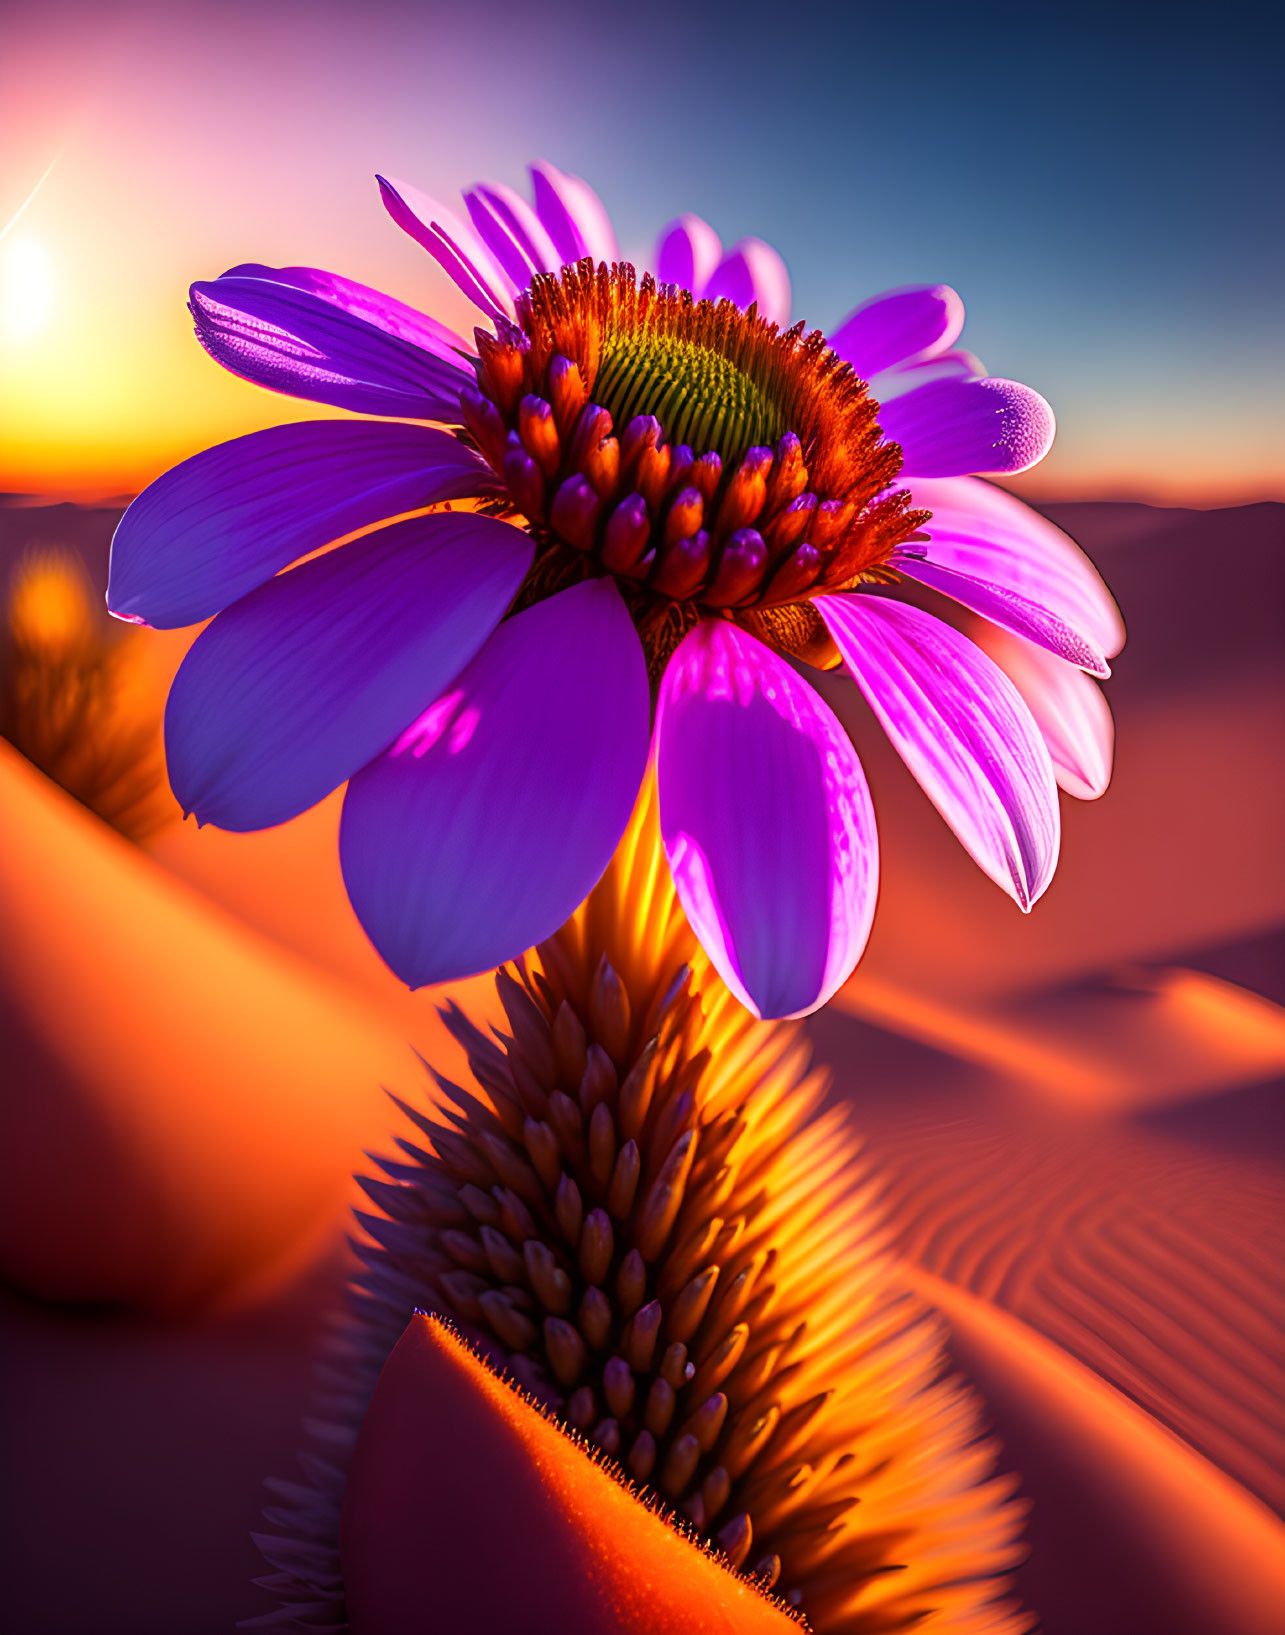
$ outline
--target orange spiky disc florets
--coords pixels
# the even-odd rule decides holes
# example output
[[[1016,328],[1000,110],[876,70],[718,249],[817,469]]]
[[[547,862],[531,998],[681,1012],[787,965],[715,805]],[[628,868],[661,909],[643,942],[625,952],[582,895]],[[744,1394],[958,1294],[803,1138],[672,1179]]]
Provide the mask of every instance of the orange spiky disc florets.
[[[830,646],[810,599],[880,575],[894,548],[921,527],[928,514],[910,510],[909,494],[889,491],[901,465],[900,449],[883,438],[867,385],[824,342],[800,324],[786,332],[727,301],[700,300],[624,266],[585,262],[537,277],[518,302],[518,323],[479,333],[478,388],[463,393],[462,410],[468,432],[508,489],[513,508],[525,518],[540,547],[524,595],[529,603],[593,572],[611,572],[625,595],[656,668],[698,616],[729,616],[782,650],[825,663]]]

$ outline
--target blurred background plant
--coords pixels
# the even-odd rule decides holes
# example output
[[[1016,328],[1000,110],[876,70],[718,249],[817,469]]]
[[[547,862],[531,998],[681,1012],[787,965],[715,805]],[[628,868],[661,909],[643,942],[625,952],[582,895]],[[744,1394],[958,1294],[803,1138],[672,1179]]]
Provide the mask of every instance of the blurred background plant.
[[[127,838],[141,841],[178,815],[166,783],[156,694],[148,685],[148,662],[140,632],[113,623],[103,613],[101,596],[78,557],[58,546],[28,546],[12,574],[0,656],[0,734],[50,779]]]

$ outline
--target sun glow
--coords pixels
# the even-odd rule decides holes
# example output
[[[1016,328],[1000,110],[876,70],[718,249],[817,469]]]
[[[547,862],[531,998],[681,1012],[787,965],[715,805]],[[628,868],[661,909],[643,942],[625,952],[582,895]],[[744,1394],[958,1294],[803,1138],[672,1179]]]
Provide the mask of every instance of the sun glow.
[[[34,338],[46,327],[52,315],[55,295],[55,280],[51,258],[39,242],[29,237],[14,238],[0,252],[0,332],[7,343],[20,345]]]

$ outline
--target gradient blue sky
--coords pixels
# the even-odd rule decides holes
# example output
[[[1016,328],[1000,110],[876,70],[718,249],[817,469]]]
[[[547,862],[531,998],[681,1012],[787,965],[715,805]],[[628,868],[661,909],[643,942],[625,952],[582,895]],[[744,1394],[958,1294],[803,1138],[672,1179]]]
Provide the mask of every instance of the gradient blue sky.
[[[520,183],[524,157],[542,155],[587,177],[610,206],[626,248],[638,251],[682,208],[704,213],[728,241],[755,232],[782,250],[794,278],[796,312],[827,326],[876,289],[932,279],[954,283],[970,310],[965,339],[994,372],[1028,380],[1055,403],[1061,431],[1053,456],[1023,486],[1042,495],[1114,494],[1207,502],[1285,495],[1285,292],[1282,211],[1281,23],[1261,8],[808,5],[403,4],[12,5],[2,13],[0,226],[57,150],[60,162],[19,228],[58,241],[80,234],[65,259],[113,294],[134,363],[105,352],[104,369],[142,371],[148,399],[190,400],[205,360],[171,364],[160,340],[187,346],[182,284],[238,260],[314,262],[427,301],[442,288],[379,210],[369,175],[378,167],[444,193],[485,175]],[[176,409],[168,442],[140,410],[139,433],[159,464],[201,442],[201,418]],[[68,420],[67,448],[106,463],[128,429],[131,398],[112,397],[117,443]],[[250,390],[232,382],[213,417],[218,435],[265,422]],[[67,375],[65,400],[86,398]]]

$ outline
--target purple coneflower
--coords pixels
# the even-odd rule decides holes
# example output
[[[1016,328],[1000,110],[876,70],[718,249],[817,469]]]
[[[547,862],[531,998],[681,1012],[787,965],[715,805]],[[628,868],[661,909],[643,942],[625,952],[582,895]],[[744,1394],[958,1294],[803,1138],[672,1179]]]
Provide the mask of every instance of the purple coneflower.
[[[347,780],[340,853],[352,905],[384,959],[413,987],[492,968],[553,932],[598,879],[624,829],[651,750],[656,762],[666,854],[686,913],[724,981],[759,1016],[798,1016],[820,1006],[852,972],[868,936],[878,884],[876,823],[860,762],[833,713],[790,661],[847,668],[919,781],[980,866],[1027,910],[1050,883],[1060,843],[1055,777],[1075,794],[1101,793],[1109,760],[1109,718],[1084,696],[1123,640],[1117,612],[1092,568],[1064,534],[972,473],[1023,471],[1048,451],[1054,417],[1029,387],[988,377],[957,341],[963,303],[944,285],[896,290],[863,304],[828,339],[789,322],[789,280],[771,248],[749,239],[725,256],[707,223],[684,216],[661,236],[655,277],[621,262],[606,212],[584,182],[536,165],[534,206],[500,185],[467,194],[468,223],[409,188],[381,183],[389,213],[434,256],[486,317],[472,346],[436,321],[368,288],[319,270],[242,265],[190,292],[199,340],[225,368],[269,388],[382,419],[304,423],[261,431],[205,451],[159,479],[129,510],[114,541],[109,604],[119,616],[167,628],[219,615],[195,643],[170,692],[166,734],[171,783],[186,812],[235,831],[291,819]],[[951,625],[889,594],[906,580],[951,598],[1019,638],[1027,693]]]

